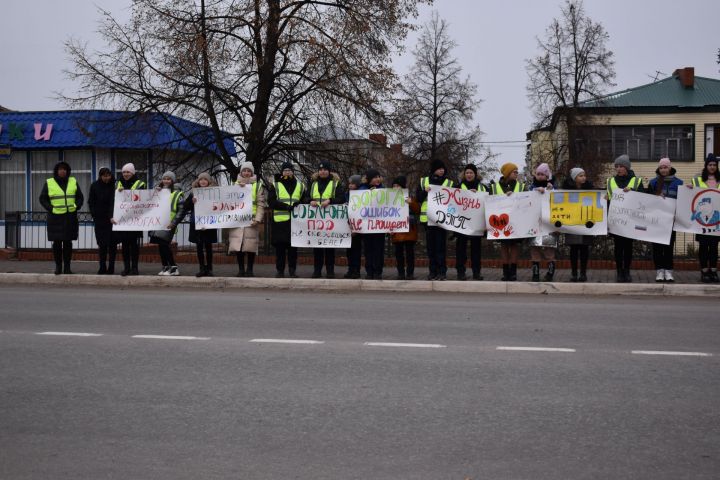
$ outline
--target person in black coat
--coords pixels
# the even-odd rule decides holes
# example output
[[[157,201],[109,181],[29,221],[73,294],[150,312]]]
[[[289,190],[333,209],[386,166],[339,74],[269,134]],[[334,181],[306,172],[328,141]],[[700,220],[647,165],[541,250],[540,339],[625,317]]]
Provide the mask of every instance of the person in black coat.
[[[196,244],[196,249],[199,266],[199,271],[195,277],[213,276],[213,244],[218,243],[217,229],[205,229],[197,230],[195,226],[195,207],[196,200],[192,191],[186,198],[172,223],[176,228],[182,221],[189,212],[191,216],[190,223],[189,241]],[[213,186],[217,186],[217,184],[207,172],[202,172],[192,184],[192,188],[205,188]]]
[[[133,275],[139,275],[138,267],[140,246],[143,236],[143,231],[118,231],[114,233],[116,240],[122,243],[122,252],[124,265],[124,269],[121,273],[122,276]],[[147,189],[146,183],[137,177],[135,166],[131,163],[127,163],[122,167],[121,172],[122,177],[116,182],[116,191]],[[115,223],[114,218],[110,221]]]
[[[288,266],[288,273],[291,278],[297,278],[296,272],[297,262],[297,247],[291,247],[291,213],[295,206],[300,203],[304,190],[303,186],[295,177],[292,162],[284,162],[281,167],[281,174],[275,176],[273,181],[268,190],[268,207],[272,209],[271,238],[271,244],[276,248],[276,278],[284,277],[286,262]]]
[[[79,226],[77,211],[83,206],[84,198],[76,179],[71,176],[71,167],[65,162],[60,162],[54,166],[53,178],[47,179],[39,198],[40,204],[48,211],[47,230],[48,240],[52,242],[53,254],[56,267],[54,273],[58,275],[63,273],[71,274],[72,241],[78,240]]]
[[[117,251],[117,244],[113,235],[111,219],[113,215],[115,191],[115,180],[109,168],[104,167],[99,170],[98,180],[91,184],[88,201],[89,209],[94,221],[94,229],[98,250],[100,267],[97,273],[100,275],[105,274],[114,275],[114,267]]]

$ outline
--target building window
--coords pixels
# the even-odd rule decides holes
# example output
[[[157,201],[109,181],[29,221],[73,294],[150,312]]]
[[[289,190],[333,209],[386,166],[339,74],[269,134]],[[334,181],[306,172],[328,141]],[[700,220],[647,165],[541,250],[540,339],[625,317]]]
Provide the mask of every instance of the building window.
[[[597,151],[605,149],[601,146],[609,145],[609,161],[626,153],[632,161],[641,161],[655,162],[664,157],[668,157],[673,161],[694,162],[694,126],[690,125],[666,126],[616,126],[612,127],[604,126],[585,127],[579,130],[579,141],[586,146],[598,145]]]
[[[26,195],[26,160],[27,156],[25,151],[12,151],[10,159],[6,160],[0,161],[0,220],[5,220],[6,216],[6,212],[23,211],[26,209],[25,201]]]

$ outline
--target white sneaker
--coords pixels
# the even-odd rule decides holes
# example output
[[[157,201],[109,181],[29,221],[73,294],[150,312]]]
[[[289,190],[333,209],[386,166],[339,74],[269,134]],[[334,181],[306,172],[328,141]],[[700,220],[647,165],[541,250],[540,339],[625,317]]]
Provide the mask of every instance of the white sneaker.
[[[158,276],[165,276],[169,275],[169,273],[170,267],[163,267],[163,268],[158,274]]]
[[[665,281],[670,282],[674,282],[673,271],[671,270],[665,270]]]
[[[179,276],[180,274],[178,266],[173,266],[171,267],[170,267],[169,271],[167,274],[167,275],[174,276]]]
[[[665,281],[665,270],[663,269],[658,269],[657,272],[655,281],[657,282],[661,282]]]

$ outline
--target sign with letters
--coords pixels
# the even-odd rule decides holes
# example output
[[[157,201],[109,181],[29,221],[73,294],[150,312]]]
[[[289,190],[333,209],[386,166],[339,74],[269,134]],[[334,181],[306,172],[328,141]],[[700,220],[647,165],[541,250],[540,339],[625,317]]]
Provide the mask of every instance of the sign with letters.
[[[428,226],[438,226],[446,230],[473,236],[479,236],[484,234],[486,230],[485,215],[485,201],[488,195],[486,192],[476,192],[461,189],[430,185],[427,200],[427,208]]]
[[[531,191],[529,192],[516,192],[509,195],[489,195],[486,200],[485,216],[487,228],[487,239],[495,240],[536,237],[541,234],[541,193]]]
[[[229,186],[219,186],[193,189],[193,194],[197,201],[195,205],[195,229],[212,229],[245,227],[250,226],[254,218],[252,211],[252,185],[231,185]]]
[[[720,190],[716,189],[703,189],[695,188],[691,189],[681,185],[678,190],[678,195],[676,209],[674,231],[720,236]]]
[[[612,195],[608,213],[608,228],[610,233],[628,238],[655,243],[669,245],[671,237],[675,212],[676,200],[669,198],[632,191],[625,192],[617,188]]]
[[[379,189],[355,190],[349,192],[348,214],[352,231],[362,233],[385,233],[408,232],[410,228],[409,219],[409,209],[406,199],[408,195],[407,189],[394,188],[377,188]]]
[[[115,191],[115,197],[113,217],[117,223],[113,225],[113,231],[137,231],[166,230],[170,223],[171,195],[169,189],[155,190],[129,190]]]
[[[346,204],[338,205],[330,205],[326,207],[313,207],[307,204],[298,204],[291,213],[291,246],[296,247],[325,248],[350,248],[352,242],[350,225],[348,219],[348,210]]]

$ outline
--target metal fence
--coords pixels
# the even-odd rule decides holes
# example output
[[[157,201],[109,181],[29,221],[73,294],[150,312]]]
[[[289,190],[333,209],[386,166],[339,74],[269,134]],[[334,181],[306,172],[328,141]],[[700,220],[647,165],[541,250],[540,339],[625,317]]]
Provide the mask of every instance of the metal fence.
[[[51,249],[51,243],[47,240],[46,225],[48,212],[21,212],[6,212],[4,229],[5,233],[5,247],[18,251],[26,250]],[[80,228],[78,240],[74,244],[74,248],[82,250],[92,250],[97,248],[94,232],[94,225],[91,215],[87,212],[78,212]],[[696,258],[697,244],[694,239],[694,235],[677,232],[674,250],[676,258]],[[613,242],[611,237],[600,236],[595,238],[591,251],[591,259],[613,260]],[[194,250],[194,245],[188,239],[190,228],[189,221],[179,224],[175,240],[178,250]],[[260,254],[273,256],[274,250],[270,243],[271,218],[269,213],[261,231]],[[487,259],[499,258],[499,242],[485,241],[482,244],[482,256]],[[652,259],[652,245],[644,242],[635,242],[635,259]],[[425,257],[424,235],[421,228],[415,255],[419,258]],[[564,236],[560,235],[558,258],[567,258],[570,249],[564,246]],[[452,259],[455,255],[455,246],[453,240],[453,233],[448,233],[448,257]],[[386,239],[386,254],[389,258],[394,255],[394,248],[388,235]],[[529,245],[523,241],[521,254],[523,258],[528,258]],[[312,249],[300,248],[299,255],[312,255]],[[220,236],[224,244],[227,239],[227,231],[223,231]],[[149,242],[147,231],[144,236],[144,242]],[[224,250],[223,246],[219,245],[217,250]]]

